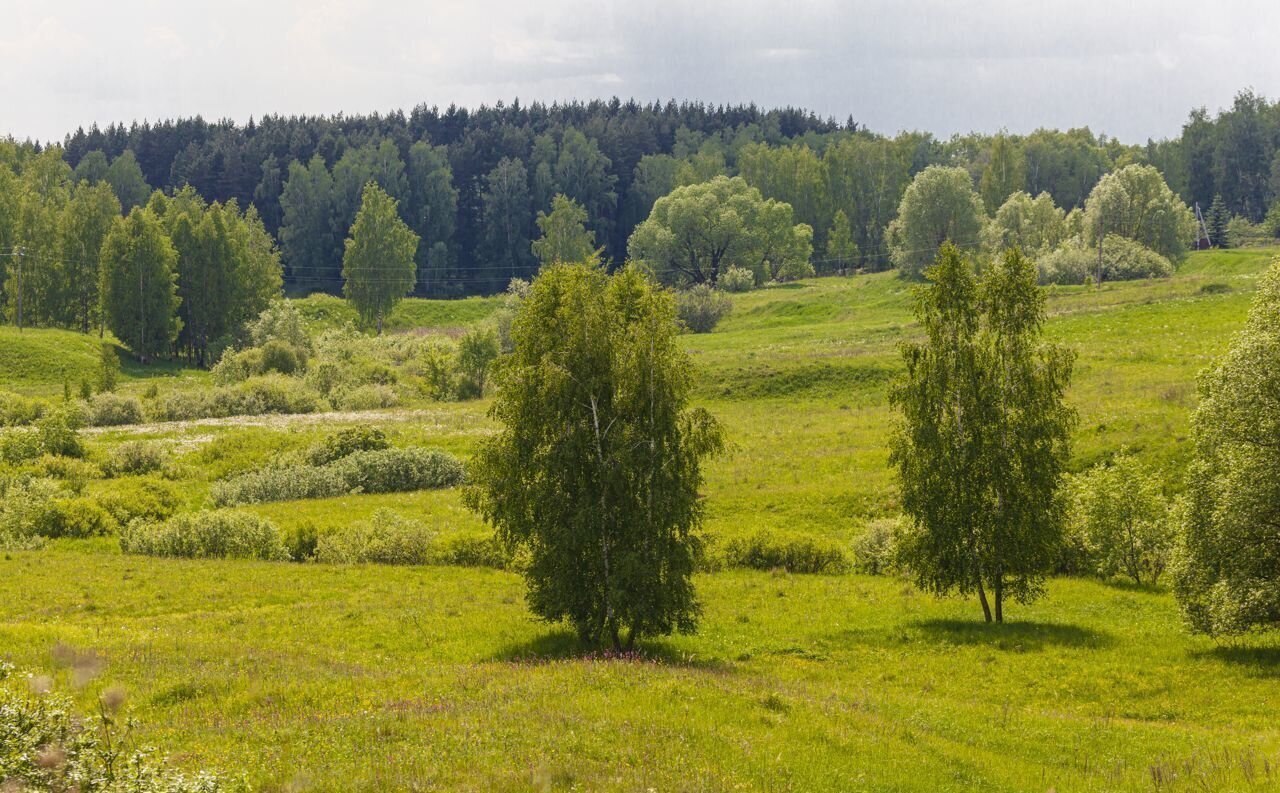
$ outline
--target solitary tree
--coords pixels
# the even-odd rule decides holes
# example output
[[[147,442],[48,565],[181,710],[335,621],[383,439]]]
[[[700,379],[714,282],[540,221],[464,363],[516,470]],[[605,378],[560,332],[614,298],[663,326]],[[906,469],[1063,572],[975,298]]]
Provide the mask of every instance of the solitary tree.
[[[693,376],[689,360],[680,347],[672,295],[631,268],[611,277],[594,267],[580,265],[553,265],[542,272],[522,303],[512,329],[515,350],[496,365],[497,398],[491,410],[500,432],[482,444],[469,467],[472,484],[466,493],[467,503],[490,521],[507,544],[527,550],[527,600],[534,613],[549,621],[569,620],[585,642],[630,648],[640,635],[693,631],[699,611],[691,579],[699,547],[701,464],[704,457],[721,449],[720,425],[702,409],[689,407]]]
[[[973,189],[972,179],[965,169],[957,167],[930,166],[919,173],[907,188],[899,205],[898,216],[890,225],[888,233],[892,260],[904,278],[918,278],[944,242],[950,242],[957,246],[971,247],[978,242],[983,223],[984,213],[981,200]]]
[[[1007,596],[1024,603],[1041,594],[1043,577],[1053,563],[1062,532],[1061,508],[1054,497],[1068,453],[1068,436],[1075,415],[1062,401],[1072,367],[1071,353],[1040,341],[1045,297],[1036,284],[1036,268],[1015,249],[993,264],[980,282],[956,246],[944,244],[933,267],[925,272],[929,283],[918,290],[916,311],[927,339],[903,346],[906,373],[890,395],[901,416],[892,441],[891,461],[898,469],[903,507],[912,525],[902,538],[902,552],[919,585],[936,593],[977,591],[986,620],[1003,621],[1003,602]]]
[[[1220,193],[1214,197],[1205,219],[1213,246],[1224,249],[1229,247],[1229,241],[1227,232],[1230,219],[1230,215]]]
[[[579,263],[599,258],[600,251],[596,248],[594,234],[586,228],[587,212],[579,203],[559,193],[553,199],[551,213],[539,212],[536,222],[542,234],[541,238],[532,242],[532,250],[543,266],[558,263]]]
[[[1158,170],[1150,165],[1130,165],[1104,175],[1093,188],[1085,204],[1083,230],[1088,244],[1098,249],[1102,259],[1106,236],[1114,234],[1133,240],[1175,261],[1182,257],[1195,233],[1195,222],[1191,211],[1169,187]]]
[[[1280,264],[1274,264],[1262,281],[1245,327],[1234,339],[1227,355],[1201,376],[1199,405],[1194,416],[1195,457],[1189,471],[1181,564],[1175,567],[1175,589],[1185,617],[1194,631],[1216,635],[1280,627],[1280,475],[1280,314]]]
[[[160,220],[149,210],[135,207],[128,216],[116,222],[103,243],[101,259],[101,299],[106,326],[120,339],[129,344],[134,354],[145,364],[152,356],[167,353],[181,326],[176,313],[179,302],[176,283],[177,254]]]
[[[719,176],[707,182],[679,187],[656,202],[648,219],[636,229],[628,243],[630,258],[642,262],[665,282],[680,285],[706,283],[714,286],[720,274],[732,264],[751,269],[759,278],[796,277],[811,273],[812,229],[804,224],[793,224],[792,211],[788,204],[762,198],[761,193],[741,178]]]
[[[360,209],[351,228],[351,236],[346,240],[343,264],[344,294],[353,304],[366,324],[376,324],[378,334],[382,332],[384,318],[414,286],[416,271],[415,254],[419,239],[397,215],[397,202],[371,180],[365,185]]]

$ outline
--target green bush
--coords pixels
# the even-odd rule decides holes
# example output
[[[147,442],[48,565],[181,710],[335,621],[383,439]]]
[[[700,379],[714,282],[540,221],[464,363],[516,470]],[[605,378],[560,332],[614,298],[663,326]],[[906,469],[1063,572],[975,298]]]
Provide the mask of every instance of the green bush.
[[[13,479],[0,479],[0,535],[15,538],[46,537],[54,536],[60,520],[58,504],[68,495],[54,480],[42,478],[21,477]]]
[[[60,406],[47,414],[36,422],[36,429],[42,451],[49,454],[78,458],[85,456],[85,448],[79,434],[79,429],[83,426],[84,416],[78,408],[70,404]]]
[[[281,501],[325,498],[348,494],[351,490],[344,473],[329,466],[288,466],[270,467],[248,472],[213,484],[210,489],[209,496],[211,504],[216,507],[222,507]]]
[[[107,535],[113,533],[119,525],[110,514],[95,501],[84,498],[50,501],[50,509],[47,514],[48,522],[41,530],[42,536],[53,538],[65,537],[74,538],[82,538]]]
[[[31,428],[19,427],[0,431],[0,462],[14,464],[37,458],[43,453],[43,449],[40,436],[37,431]]]
[[[462,484],[465,472],[460,461],[452,455],[441,451],[423,448],[387,449],[356,452],[337,461],[330,466],[342,474],[350,490],[371,493],[403,492],[450,487]]]
[[[901,518],[880,518],[869,522],[862,533],[852,543],[852,566],[855,571],[870,575],[883,575],[894,571],[898,566],[897,559],[896,538]]]
[[[305,352],[280,339],[271,339],[261,346],[262,373],[275,372],[287,375],[292,375],[300,372],[305,368],[306,362]]]
[[[1132,280],[1170,277],[1174,271],[1172,263],[1166,258],[1139,243],[1117,235],[1108,235],[1105,239],[1103,249],[1102,275],[1104,281]],[[1040,283],[1065,285],[1082,284],[1098,277],[1098,254],[1096,249],[1086,248],[1076,239],[1040,257],[1037,262]]]
[[[242,474],[214,484],[209,491],[212,504],[219,507],[290,500],[323,498],[359,492],[368,493],[402,492],[455,486],[464,480],[464,468],[454,456],[435,450],[418,448],[388,449],[356,451],[323,466],[303,465],[270,467]]]
[[[143,423],[144,418],[142,404],[136,397],[120,395],[112,393],[100,393],[88,402],[89,416],[89,424],[93,426],[117,426]]]
[[[366,563],[401,565],[425,564],[430,562],[434,532],[421,523],[406,519],[389,509],[380,509],[367,521],[355,522],[344,530],[327,534],[320,538],[316,547],[315,556],[318,562],[343,564]]]
[[[333,397],[334,407],[341,410],[355,411],[384,409],[398,406],[400,402],[400,396],[394,387],[376,383],[369,383],[349,389],[338,390]]]
[[[735,293],[749,292],[756,287],[754,273],[749,269],[736,266],[730,266],[720,275],[717,281],[717,288],[724,292]]]
[[[139,440],[124,442],[112,448],[109,453],[106,471],[113,476],[136,475],[148,473],[159,470],[164,462],[163,448],[157,443]]]
[[[323,407],[323,401],[319,394],[298,379],[278,374],[270,374],[251,378],[232,386],[221,386],[209,389],[172,392],[157,400],[153,410],[153,418],[162,421],[173,421],[261,414],[302,414],[315,412]]]
[[[825,538],[803,533],[766,531],[762,530],[745,537],[735,537],[725,543],[723,559],[725,565],[731,567],[744,567],[763,570],[783,569],[793,573],[840,573],[849,570],[850,562],[844,549],[834,542]]]
[[[8,392],[0,391],[0,426],[7,427],[30,425],[43,416],[47,409],[47,403],[37,399],[29,398]]]
[[[319,442],[307,451],[305,458],[310,465],[317,466],[328,464],[356,452],[386,449],[390,446],[384,431],[378,428],[366,425],[360,425],[343,429]]]
[[[306,562],[314,559],[318,547],[319,537],[316,527],[309,522],[304,524],[292,527],[285,531],[282,538],[285,546],[291,558],[298,562]]]
[[[223,509],[181,514],[163,522],[133,521],[120,531],[120,543],[123,553],[170,557],[197,558],[234,558],[272,560],[289,560],[290,555],[276,527],[269,520],[245,511]]]
[[[700,284],[677,294],[676,303],[678,317],[692,333],[710,333],[721,319],[730,313],[732,306],[731,300],[725,295],[704,284]]]
[[[512,565],[512,555],[492,532],[467,533],[453,534],[436,539],[430,554],[430,563],[437,564],[471,567],[486,567],[498,569],[509,569]]]
[[[175,514],[181,505],[181,496],[176,486],[167,481],[151,477],[128,477],[112,481],[110,489],[96,496],[97,503],[122,527],[137,519],[152,521],[162,521]]]

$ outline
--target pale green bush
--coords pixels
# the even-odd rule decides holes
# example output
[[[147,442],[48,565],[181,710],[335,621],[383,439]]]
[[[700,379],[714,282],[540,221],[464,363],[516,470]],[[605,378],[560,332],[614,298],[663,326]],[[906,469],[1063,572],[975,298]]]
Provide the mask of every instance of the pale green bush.
[[[327,498],[352,492],[344,473],[329,466],[318,467],[302,465],[263,468],[212,484],[208,498],[213,506],[220,507],[293,500]]]
[[[761,530],[747,536],[731,538],[724,545],[722,559],[724,565],[730,567],[744,567],[763,570],[782,569],[795,573],[839,573],[847,571],[851,565],[848,556],[840,545],[826,538],[803,533]]]
[[[92,426],[117,426],[143,423],[144,417],[142,403],[135,397],[106,392],[93,396],[88,402],[89,416],[88,423]]]
[[[390,446],[384,431],[376,427],[361,425],[343,429],[329,436],[306,451],[305,459],[310,465],[317,466],[328,464],[356,452],[386,449]]]
[[[290,556],[276,527],[266,519],[246,511],[222,509],[181,514],[163,522],[134,520],[120,531],[120,543],[123,553],[170,557],[197,558],[239,558],[269,560],[288,560]]]
[[[753,290],[756,286],[754,273],[750,269],[736,266],[730,266],[717,278],[717,288],[724,292],[735,293],[747,292]]]
[[[367,521],[359,521],[342,530],[325,534],[318,539],[315,552],[315,559],[322,563],[338,563],[342,564],[369,563],[399,565],[427,564],[430,560],[435,533],[423,524],[404,518],[392,510],[380,509]]]
[[[112,476],[138,475],[160,470],[164,461],[164,452],[160,444],[141,440],[121,442],[109,452],[105,471]]]
[[[855,571],[870,575],[882,575],[890,573],[898,568],[896,541],[901,518],[880,518],[868,522],[863,531],[852,543],[852,566]]]
[[[677,316],[692,333],[710,333],[721,319],[729,314],[732,308],[732,302],[728,297],[705,284],[700,284],[678,293],[676,299]]]

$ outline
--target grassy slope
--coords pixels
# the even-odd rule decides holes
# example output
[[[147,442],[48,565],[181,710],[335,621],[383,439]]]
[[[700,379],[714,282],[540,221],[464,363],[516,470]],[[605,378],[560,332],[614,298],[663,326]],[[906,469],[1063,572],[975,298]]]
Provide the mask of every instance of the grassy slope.
[[[698,579],[707,611],[699,635],[650,644],[650,664],[569,659],[564,635],[527,617],[518,580],[505,573],[442,568],[400,569],[180,562],[121,557],[102,541],[0,559],[0,657],[46,669],[55,640],[103,650],[109,661],[104,681],[125,683],[151,740],[172,750],[181,764],[242,768],[270,790],[294,784],[311,789],[544,789],[999,790],[1279,789],[1280,727],[1274,720],[1280,652],[1272,638],[1224,648],[1184,635],[1170,594],[1068,580],[1053,581],[1045,601],[1011,610],[1014,624],[989,629],[977,623],[974,603],[929,599],[897,579],[722,573]],[[709,531],[722,536],[761,526],[853,537],[864,517],[893,510],[892,479],[885,465],[886,381],[897,369],[896,344],[913,333],[905,287],[887,274],[855,279],[825,279],[737,296],[735,312],[714,334],[685,338],[699,369],[699,398],[725,421],[736,450],[708,470]],[[1127,444],[1176,475],[1185,456],[1194,377],[1243,321],[1254,282],[1269,254],[1197,253],[1173,280],[1053,290],[1048,333],[1081,353],[1071,399],[1080,408],[1076,467]],[[210,477],[306,445],[320,430],[195,428],[162,431],[197,444],[186,456],[196,497]],[[260,507],[277,521],[341,525],[384,505],[430,519],[445,530],[477,527],[452,491],[408,496],[367,496]],[[464,454],[488,426],[481,403],[444,405],[419,425],[388,424],[402,442],[436,442]]]

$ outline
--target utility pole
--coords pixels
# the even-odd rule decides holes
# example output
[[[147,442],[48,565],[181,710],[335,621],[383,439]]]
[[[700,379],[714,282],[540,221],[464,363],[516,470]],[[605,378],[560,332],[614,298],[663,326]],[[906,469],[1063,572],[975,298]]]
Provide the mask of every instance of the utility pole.
[[[15,248],[14,253],[17,259],[17,302],[16,321],[19,332],[21,332],[23,327],[23,286],[22,282],[23,270],[23,261],[25,253],[24,247],[20,246]]]

